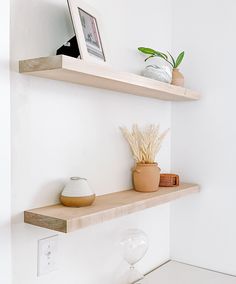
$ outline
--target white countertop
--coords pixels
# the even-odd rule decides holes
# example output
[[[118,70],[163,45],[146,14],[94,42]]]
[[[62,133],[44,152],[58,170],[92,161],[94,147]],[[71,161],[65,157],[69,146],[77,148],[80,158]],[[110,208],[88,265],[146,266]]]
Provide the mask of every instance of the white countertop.
[[[204,269],[189,265],[174,261],[170,261],[144,277],[146,278],[139,283],[142,284],[236,284],[236,277],[231,276],[219,273]]]

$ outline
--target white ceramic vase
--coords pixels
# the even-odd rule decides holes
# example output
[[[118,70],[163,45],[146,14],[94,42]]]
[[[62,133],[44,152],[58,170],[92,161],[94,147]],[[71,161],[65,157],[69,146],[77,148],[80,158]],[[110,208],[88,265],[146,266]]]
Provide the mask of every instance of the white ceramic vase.
[[[142,70],[142,75],[149,78],[157,80],[163,82],[167,83],[171,83],[172,79],[172,73],[170,69],[166,66],[161,66],[161,67],[157,65],[147,65],[143,71]]]
[[[87,206],[91,205],[94,201],[95,199],[95,195],[91,188],[90,188],[86,179],[85,178],[75,177],[71,177],[69,182],[67,183],[62,192],[60,198],[61,202],[64,206],[73,207],[78,207]]]

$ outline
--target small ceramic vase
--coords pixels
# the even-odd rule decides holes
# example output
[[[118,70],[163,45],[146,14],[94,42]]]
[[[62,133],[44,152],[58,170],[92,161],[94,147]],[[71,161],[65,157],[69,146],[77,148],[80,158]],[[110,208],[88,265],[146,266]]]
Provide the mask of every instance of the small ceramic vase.
[[[166,66],[158,67],[160,66],[154,65],[147,65],[143,71],[142,70],[142,75],[149,78],[157,80],[163,82],[167,83],[171,83],[172,77],[172,75],[170,69]]]
[[[150,164],[146,164],[138,163],[134,169],[133,170],[133,182],[134,188],[136,191],[143,192],[153,192],[158,190],[160,181],[160,168],[159,168],[157,163]]]
[[[95,195],[94,193],[89,186],[87,181],[85,178],[75,177],[71,177],[69,182],[66,185],[63,190],[61,194],[60,200],[61,202],[64,206],[73,207],[80,207],[87,206],[91,205],[94,201],[95,199]]]
[[[178,70],[180,69],[174,68],[172,72],[172,80],[171,84],[174,85],[184,87],[184,78],[183,74]]]

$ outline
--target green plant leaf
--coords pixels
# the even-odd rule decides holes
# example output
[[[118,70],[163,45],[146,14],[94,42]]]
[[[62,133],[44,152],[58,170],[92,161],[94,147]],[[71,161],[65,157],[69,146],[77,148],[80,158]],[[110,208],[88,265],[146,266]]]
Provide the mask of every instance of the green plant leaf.
[[[144,60],[146,61],[151,58],[155,57],[155,55],[151,55]]]
[[[168,60],[168,56],[162,52],[156,51],[154,52],[156,52],[156,56],[163,58],[164,60]]]
[[[138,50],[145,54],[147,54],[151,55],[144,60],[146,61],[151,58],[154,57],[159,57],[166,61],[167,62],[174,68],[174,62],[173,64],[168,60],[168,56],[165,53],[157,51],[153,49],[144,47],[139,47]]]
[[[178,67],[181,63],[184,57],[185,53],[184,51],[182,52],[181,52],[176,60],[175,67],[173,68],[178,68]]]
[[[139,47],[138,50],[145,54],[147,54],[156,55],[157,53],[154,49],[143,47]]]
[[[168,52],[168,54],[169,54],[173,64],[174,67],[176,64],[175,60],[172,55]]]
[[[168,57],[167,55],[163,53],[150,48],[144,47],[139,47],[138,50],[145,54],[149,54],[154,55],[160,57],[164,59],[167,59]]]
[[[168,59],[168,57],[165,53],[159,52],[164,58],[165,56],[165,59]]]

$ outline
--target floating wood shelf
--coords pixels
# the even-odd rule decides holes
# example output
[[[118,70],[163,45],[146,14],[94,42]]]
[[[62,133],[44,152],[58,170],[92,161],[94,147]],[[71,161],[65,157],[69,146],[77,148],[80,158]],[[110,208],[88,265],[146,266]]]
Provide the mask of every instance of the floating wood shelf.
[[[62,205],[54,205],[31,210],[24,212],[24,221],[29,224],[61,232],[68,233],[90,225],[99,223],[142,210],[174,200],[189,194],[194,193],[199,191],[199,186],[195,184],[182,184],[177,187],[161,187],[157,192],[149,193],[140,193],[133,190],[129,190],[98,196],[92,206],[79,208],[73,208],[65,207]]]
[[[20,73],[46,78],[74,83],[121,92],[147,97],[150,97],[162,100],[173,101],[178,101],[199,100],[199,94],[188,89],[164,83],[131,73],[115,71],[108,66],[101,64],[88,63],[82,60],[62,55],[38,58],[20,61],[19,66]]]

